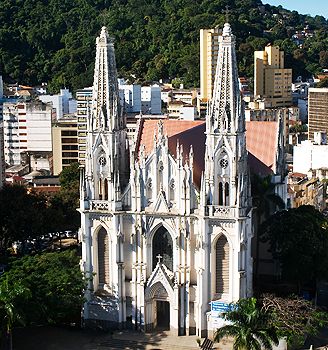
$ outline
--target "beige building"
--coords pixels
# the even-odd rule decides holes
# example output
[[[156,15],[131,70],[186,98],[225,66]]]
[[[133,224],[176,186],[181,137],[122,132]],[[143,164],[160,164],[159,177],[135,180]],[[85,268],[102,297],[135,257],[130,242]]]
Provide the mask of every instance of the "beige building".
[[[63,168],[69,165],[74,162],[78,162],[78,130],[77,119],[74,115],[69,117],[65,117],[60,120],[53,125],[52,129],[53,151],[53,174],[56,175],[60,174]]]
[[[78,160],[80,165],[84,166],[85,162],[86,141],[87,119],[88,113],[88,109],[91,105],[92,97],[92,87],[90,88],[86,88],[79,90],[78,89],[76,93],[77,105],[77,116],[78,134],[77,132],[78,138]]]
[[[217,62],[219,42],[218,43],[219,31],[218,27],[213,29],[201,29],[200,32],[200,82],[201,94],[200,98],[205,102],[211,100],[213,87],[214,87],[214,82]]]
[[[266,103],[267,107],[286,107],[292,105],[291,84],[292,84],[292,69],[288,69],[284,68],[284,52],[279,50],[278,46],[267,45],[264,51],[255,51],[254,56],[254,98],[264,98]]]
[[[314,132],[324,132],[328,133],[328,88],[309,88],[308,107],[308,136],[309,140],[314,140]]]

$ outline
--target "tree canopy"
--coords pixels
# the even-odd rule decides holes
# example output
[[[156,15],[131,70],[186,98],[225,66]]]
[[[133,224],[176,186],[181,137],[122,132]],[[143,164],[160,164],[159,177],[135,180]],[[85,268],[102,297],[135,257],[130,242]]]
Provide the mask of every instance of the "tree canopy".
[[[321,16],[312,17],[269,5],[263,5],[260,0],[119,0],[60,0],[1,0],[0,5],[0,70],[7,81],[17,81],[28,84],[38,84],[42,82],[49,82],[49,88],[53,92],[64,86],[75,89],[92,85],[95,50],[95,39],[103,25],[107,26],[110,34],[116,39],[117,64],[120,76],[128,78],[133,82],[139,79],[143,82],[150,80],[181,78],[186,86],[199,86],[199,65],[194,63],[199,61],[199,29],[204,28],[222,27],[227,17],[237,38],[237,50],[240,74],[253,75],[253,50],[262,50],[268,42],[279,45],[285,52],[286,66],[293,67],[295,76],[301,75],[306,76],[319,71],[327,66],[328,38],[328,22]],[[307,23],[315,32],[315,36],[306,39],[300,49],[291,39],[296,30],[302,30]]]
[[[260,233],[263,241],[269,242],[270,248],[274,258],[278,259],[281,264],[283,277],[298,283],[299,287],[306,283],[315,283],[317,281],[328,277],[328,226],[327,219],[317,210],[314,207],[306,205],[298,208],[280,211],[276,213],[272,216],[262,225]]]
[[[84,300],[83,293],[85,285],[84,278],[79,266],[79,257],[73,249],[62,252],[43,253],[32,256],[27,256],[14,260],[10,265],[9,271],[4,273],[0,278],[1,286],[4,280],[10,287],[15,286],[17,281],[31,293],[29,302],[20,306],[28,323],[45,324],[59,324],[76,322],[79,323],[82,304]]]

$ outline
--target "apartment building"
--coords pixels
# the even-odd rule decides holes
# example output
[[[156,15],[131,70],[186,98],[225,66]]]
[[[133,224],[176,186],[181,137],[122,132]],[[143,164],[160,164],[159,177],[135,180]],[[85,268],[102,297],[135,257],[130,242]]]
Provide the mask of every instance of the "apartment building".
[[[291,91],[292,77],[292,69],[286,69],[284,66],[284,52],[280,50],[278,46],[267,45],[264,51],[255,51],[254,56],[254,98],[265,99],[267,107],[287,107],[292,105],[292,95]]]
[[[34,102],[4,103],[3,110],[4,147],[5,162],[9,165],[17,165],[21,164],[23,153],[32,152],[36,153],[39,152],[52,152],[51,125],[52,107],[39,101]]]
[[[74,116],[68,116],[53,124],[52,129],[53,155],[53,175],[59,175],[63,169],[63,168],[68,166],[74,162],[78,162],[79,158],[79,154],[78,149],[79,146],[78,141],[78,123],[77,121],[78,117]]]
[[[92,87],[88,87],[80,90],[77,90],[76,94],[77,106],[77,124],[78,132],[77,130],[78,148],[78,161],[80,165],[84,166],[85,162],[86,140],[87,136],[87,124],[88,112],[90,108],[91,110],[92,96],[93,92]]]
[[[328,88],[309,88],[308,109],[308,139],[314,141],[314,136],[316,132],[323,132],[328,133]]]
[[[219,31],[218,27],[213,29],[201,29],[200,32],[200,95],[200,99],[205,102],[210,101],[212,97],[212,93],[214,85],[214,81],[216,70],[217,61],[218,55],[219,41],[218,43]]]

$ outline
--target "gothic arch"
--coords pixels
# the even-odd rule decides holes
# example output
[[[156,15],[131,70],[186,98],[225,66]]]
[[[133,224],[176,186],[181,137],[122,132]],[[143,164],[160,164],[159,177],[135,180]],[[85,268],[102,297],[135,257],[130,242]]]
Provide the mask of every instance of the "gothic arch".
[[[215,276],[212,280],[212,293],[214,298],[218,299],[222,298],[226,298],[231,295],[232,269],[232,254],[233,256],[232,242],[225,234],[221,233],[213,240],[212,245],[212,276]]]
[[[93,272],[95,273],[94,280],[94,290],[105,290],[109,291],[110,289],[113,269],[111,264],[112,260],[112,242],[110,234],[107,229],[104,225],[100,225],[94,230],[93,237]]]
[[[169,235],[172,242],[172,266],[174,270],[175,262],[174,252],[175,250],[175,238],[173,234],[172,235],[173,229],[165,222],[160,222],[152,228],[148,237],[147,241],[147,245],[150,249],[147,249],[147,259],[148,263],[147,266],[148,276],[153,271],[156,265],[154,267],[153,265],[154,261],[153,252],[153,243],[154,237],[160,228],[163,227]]]
[[[174,250],[173,245],[173,241],[171,236],[167,229],[163,226],[160,226],[156,231],[153,236],[152,243],[152,270],[154,270],[156,266],[157,262],[157,257],[161,255],[163,265],[164,265],[171,271],[173,271],[173,254]]]
[[[161,282],[157,281],[151,286],[146,288],[145,291],[145,300],[150,300],[155,298],[160,299],[172,300],[174,296],[173,297],[172,289],[167,285],[166,285],[165,281]]]

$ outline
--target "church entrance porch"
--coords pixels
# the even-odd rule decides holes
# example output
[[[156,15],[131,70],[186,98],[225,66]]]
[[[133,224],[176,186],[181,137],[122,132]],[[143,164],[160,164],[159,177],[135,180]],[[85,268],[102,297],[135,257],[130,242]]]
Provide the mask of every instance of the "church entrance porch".
[[[157,300],[156,303],[156,316],[157,324],[155,328],[157,330],[169,330],[170,328],[170,305],[168,301]]]

